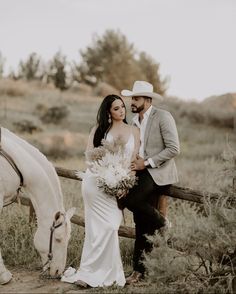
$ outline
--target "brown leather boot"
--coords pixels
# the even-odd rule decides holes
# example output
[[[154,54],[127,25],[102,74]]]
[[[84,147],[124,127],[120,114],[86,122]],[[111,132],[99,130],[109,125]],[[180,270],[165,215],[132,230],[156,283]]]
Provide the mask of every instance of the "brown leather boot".
[[[75,285],[82,288],[88,288],[88,284],[85,282],[81,280],[78,280],[74,282]]]

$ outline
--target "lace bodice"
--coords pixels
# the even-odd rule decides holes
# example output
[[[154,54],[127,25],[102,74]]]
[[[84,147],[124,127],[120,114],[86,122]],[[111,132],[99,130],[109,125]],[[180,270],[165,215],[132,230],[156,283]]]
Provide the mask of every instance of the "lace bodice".
[[[125,153],[127,154],[127,158],[131,159],[134,149],[135,145],[135,139],[133,134],[131,133],[129,136],[129,137],[125,145]],[[114,138],[111,133],[108,133],[106,139],[107,141],[111,142],[115,139]]]

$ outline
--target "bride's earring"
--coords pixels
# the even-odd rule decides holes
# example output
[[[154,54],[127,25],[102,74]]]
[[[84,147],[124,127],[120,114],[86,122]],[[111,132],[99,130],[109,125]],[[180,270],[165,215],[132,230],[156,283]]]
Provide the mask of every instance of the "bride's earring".
[[[108,123],[111,124],[112,120],[111,119],[111,115],[109,113]]]

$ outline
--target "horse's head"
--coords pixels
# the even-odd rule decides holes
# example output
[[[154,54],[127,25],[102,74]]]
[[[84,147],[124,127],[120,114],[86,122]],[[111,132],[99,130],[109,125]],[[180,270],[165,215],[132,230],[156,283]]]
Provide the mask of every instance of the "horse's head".
[[[35,247],[38,251],[41,257],[43,264],[45,268],[49,265],[49,272],[50,276],[59,276],[63,273],[66,263],[68,242],[70,238],[71,230],[71,224],[70,220],[74,213],[75,208],[71,208],[65,213],[60,212],[60,211],[55,214],[53,222],[50,229],[46,232],[42,229],[38,228],[35,235],[34,240]]]

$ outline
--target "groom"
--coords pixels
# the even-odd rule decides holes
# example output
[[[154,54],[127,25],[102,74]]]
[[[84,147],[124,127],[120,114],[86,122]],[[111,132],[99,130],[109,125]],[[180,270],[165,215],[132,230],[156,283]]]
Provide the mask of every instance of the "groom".
[[[159,100],[164,98],[158,94],[153,92],[153,86],[149,83],[145,81],[135,81],[132,91],[128,90],[122,90],[121,95],[127,97],[132,97],[131,104],[131,111],[136,114],[133,119],[133,123],[140,129],[140,137],[141,143],[139,153],[131,165],[131,169],[137,171],[138,180],[138,184],[131,189],[126,197],[122,199],[123,205],[133,212],[135,227],[136,237],[133,256],[133,273],[126,280],[126,284],[132,284],[137,282],[144,277],[145,269],[143,262],[143,253],[151,252],[152,245],[144,235],[153,235],[155,231],[165,226],[165,217],[152,205],[153,197],[164,194],[165,189],[171,184],[176,183],[178,179],[177,171],[175,166],[174,157],[179,154],[179,140],[175,122],[171,114],[167,111],[157,108],[152,105],[152,99]]]

